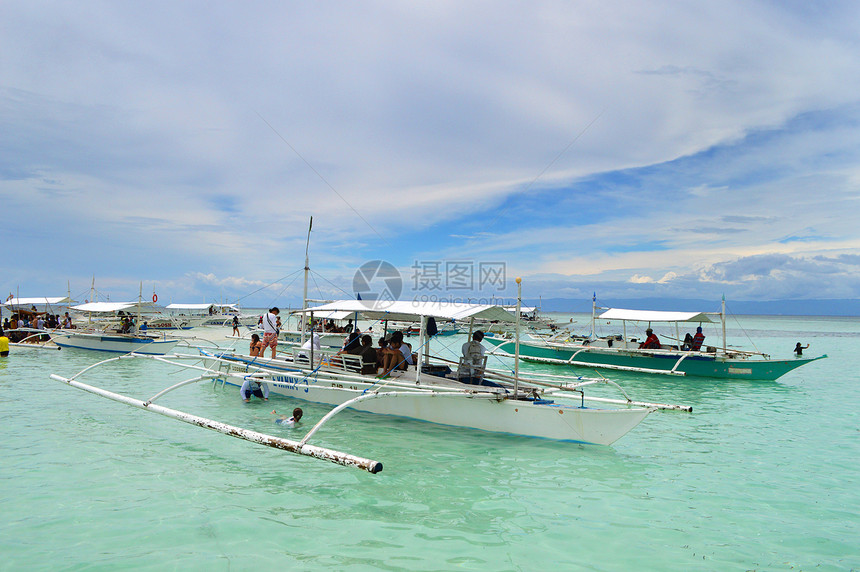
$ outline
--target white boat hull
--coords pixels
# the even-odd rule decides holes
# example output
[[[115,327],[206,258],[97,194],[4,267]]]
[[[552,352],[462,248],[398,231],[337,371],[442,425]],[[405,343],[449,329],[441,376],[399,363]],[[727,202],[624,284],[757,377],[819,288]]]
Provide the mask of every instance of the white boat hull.
[[[269,385],[271,393],[318,403],[336,406],[356,397],[366,390],[397,393],[355,403],[352,408],[366,412],[403,417],[445,425],[463,427],[492,432],[604,445],[612,444],[641,422],[653,410],[649,408],[593,409],[570,403],[510,399],[487,392],[486,388],[464,385],[442,378],[422,374],[422,384],[412,383],[412,390],[380,386],[375,378],[355,375],[344,377],[335,372],[316,371],[312,376],[282,360],[261,360],[257,358],[253,366],[243,362],[225,363],[214,359],[204,360],[208,368],[244,375],[255,371],[260,367],[285,370],[283,375],[275,375]],[[438,386],[446,387],[458,386],[474,391],[470,394],[459,392],[433,392]],[[404,381],[414,379],[414,371],[399,372]],[[226,377],[226,382],[238,386],[242,378]]]
[[[163,355],[171,351],[180,340],[159,340],[152,338],[118,334],[76,333],[52,333],[51,338],[57,346],[65,348],[72,348],[121,353],[128,353],[132,352],[150,355]]]

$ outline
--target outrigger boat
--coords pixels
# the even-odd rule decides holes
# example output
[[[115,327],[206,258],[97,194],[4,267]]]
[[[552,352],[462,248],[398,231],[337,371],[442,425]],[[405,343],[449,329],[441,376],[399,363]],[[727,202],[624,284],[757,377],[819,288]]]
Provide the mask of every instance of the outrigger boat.
[[[562,379],[556,376],[521,377],[516,366],[513,375],[487,369],[485,363],[479,365],[480,378],[492,383],[483,386],[465,382],[446,364],[431,364],[425,332],[428,319],[482,319],[513,320],[513,316],[499,306],[405,302],[390,302],[376,309],[362,301],[344,300],[295,312],[307,315],[336,311],[357,312],[367,320],[421,321],[422,326],[418,348],[422,363],[395,370],[383,380],[373,374],[362,374],[368,365],[355,356],[324,350],[292,348],[286,358],[251,357],[232,352],[213,352],[201,349],[205,371],[218,373],[223,382],[239,386],[248,378],[267,381],[273,393],[305,400],[339,406],[347,403],[354,409],[488,431],[587,443],[609,445],[627,433],[657,407],[676,408],[657,404],[587,397],[582,390],[587,386],[599,383],[613,384],[607,380]],[[631,408],[601,409],[586,407],[584,402],[593,400],[623,405],[639,405]]]
[[[165,308],[168,312],[166,318],[169,322],[164,329],[176,329],[175,325],[179,323],[181,329],[188,329],[199,326],[215,326],[232,327],[234,317],[238,318],[240,326],[251,327],[256,325],[258,316],[243,314],[237,304],[170,303]],[[170,323],[174,324],[173,328],[170,327]]]
[[[171,351],[180,340],[134,332],[123,333],[116,331],[109,331],[111,325],[106,325],[101,329],[95,329],[90,322],[90,327],[71,330],[55,330],[50,332],[51,340],[58,346],[62,347],[112,352],[162,355]],[[94,314],[108,317],[117,317],[120,312],[130,316],[132,311],[140,312],[142,306],[150,303],[132,302],[91,302],[71,307],[71,309],[91,316]],[[140,319],[138,314],[138,323]]]
[[[30,297],[24,298],[11,296],[0,307],[6,306],[14,317],[26,316],[32,325],[40,315],[51,314],[60,314],[73,302],[69,296],[51,297]],[[10,340],[10,346],[27,348],[61,349],[51,341],[48,330],[31,327],[27,328],[19,326],[14,329],[9,329],[6,333]]]
[[[199,355],[173,354],[166,356],[121,356],[156,359],[196,371],[201,375],[173,386],[144,401],[84,384],[75,379],[95,365],[69,378],[54,375],[50,377],[98,395],[247,440],[364,469],[375,474],[382,468],[381,463],[340,452],[310,446],[307,442],[323,424],[345,408],[479,430],[581,443],[608,445],[622,437],[657,409],[692,410],[683,406],[632,401],[618,385],[604,378],[591,379],[544,375],[521,376],[517,360],[511,373],[486,369],[486,357],[481,364],[460,362],[457,372],[468,371],[468,379],[451,370],[452,362],[431,364],[425,331],[429,319],[477,319],[514,320],[502,307],[485,305],[394,302],[375,307],[362,301],[347,300],[297,311],[307,316],[334,311],[358,312],[364,319],[418,321],[422,326],[417,350],[422,359],[418,365],[383,376],[360,373],[368,366],[357,356],[323,350],[292,348],[286,357],[271,359],[244,355],[230,351],[211,351],[199,347]],[[247,381],[267,384],[273,394],[336,406],[299,442],[289,441],[158,406],[152,402],[169,391],[201,381],[240,386]],[[585,388],[599,384],[610,385],[622,391],[623,399],[585,396]],[[610,408],[587,407],[586,403],[612,404]]]
[[[726,321],[725,298],[720,312],[677,312],[632,310],[612,308],[601,308],[604,312],[598,316],[596,303],[593,299],[591,335],[576,336],[566,331],[551,336],[520,343],[518,350],[521,358],[528,361],[552,364],[627,371],[652,374],[758,380],[774,380],[794,369],[827,356],[823,355],[811,358],[773,359],[768,354],[731,348],[726,345]],[[659,323],[674,326],[677,343],[664,345],[660,349],[640,348],[639,340],[628,336],[627,325],[631,323]],[[717,317],[722,329],[722,346],[705,346],[696,351],[682,346],[680,327],[714,322],[711,317]],[[595,320],[614,320],[622,323],[622,334],[600,337],[594,334]],[[515,340],[496,337],[485,340],[494,347],[492,354],[513,356]]]

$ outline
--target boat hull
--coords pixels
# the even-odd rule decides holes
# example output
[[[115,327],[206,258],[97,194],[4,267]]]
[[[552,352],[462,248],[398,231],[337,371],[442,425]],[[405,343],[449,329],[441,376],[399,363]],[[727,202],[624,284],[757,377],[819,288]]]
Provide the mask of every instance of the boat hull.
[[[50,335],[55,344],[63,348],[72,348],[119,353],[135,353],[151,355],[163,355],[171,351],[180,340],[158,340],[151,338],[106,334],[78,333],[58,333]]]
[[[469,395],[462,393],[432,392],[433,385],[428,383],[415,384],[412,391],[396,390],[397,396],[384,396],[391,389],[375,385],[379,381],[372,377],[364,379],[357,375],[346,378],[320,371],[310,375],[286,362],[256,359],[252,365],[249,358],[233,356],[234,361],[227,363],[213,359],[204,361],[209,368],[246,376],[261,367],[272,370],[283,371],[283,375],[275,375],[269,385],[271,393],[318,403],[336,406],[356,397],[366,391],[380,391],[380,397],[355,403],[353,409],[370,413],[396,416],[439,424],[493,432],[593,444],[608,445],[620,438],[641,422],[653,410],[649,408],[595,409],[568,404],[529,400],[513,400],[482,392]],[[240,378],[225,377],[222,381],[238,387]],[[404,379],[411,379],[415,372],[404,372]]]
[[[661,352],[638,352],[633,350],[596,347],[535,344],[520,342],[520,359],[538,362],[561,364],[568,362],[574,366],[613,369],[628,369],[646,373],[680,374],[680,375],[729,379],[775,380],[792,370],[820,358],[799,358],[790,360],[750,359],[735,359],[713,354],[665,351]],[[485,340],[497,348],[496,352],[513,355],[515,351],[515,341],[496,338]]]

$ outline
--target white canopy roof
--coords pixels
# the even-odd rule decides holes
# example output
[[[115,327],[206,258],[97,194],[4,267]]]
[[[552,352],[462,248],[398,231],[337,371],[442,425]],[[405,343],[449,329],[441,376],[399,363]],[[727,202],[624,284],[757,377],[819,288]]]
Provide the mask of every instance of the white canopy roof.
[[[342,311],[332,311],[327,313],[319,313],[315,312],[314,315],[315,319],[319,319],[344,320],[350,318],[354,315],[354,312]]]
[[[223,309],[225,308],[230,309],[238,310],[238,307],[234,304],[199,303],[195,304],[172,303],[166,306],[166,309],[177,310],[206,310],[212,307]]]
[[[599,316],[600,319],[615,320],[659,322],[713,322],[706,313],[688,312],[660,311],[650,311],[619,309],[610,309]]]
[[[521,314],[531,313],[536,311],[536,307],[521,306],[520,310]],[[516,310],[516,305],[505,305],[504,308],[508,311],[514,313]]]
[[[40,297],[18,298],[12,298],[6,301],[3,305],[11,307],[25,306],[30,307],[34,305],[36,306],[55,305],[62,305],[71,303],[72,301],[69,297],[66,296],[62,297]]]
[[[343,300],[303,310],[298,310],[293,313],[308,313],[313,312],[315,317],[326,312],[346,312],[347,314],[357,312],[366,318],[403,321],[412,321],[424,316],[447,320],[462,320],[472,318],[491,321],[515,322],[515,316],[500,306],[459,303],[440,301],[431,302],[409,301],[377,302],[365,300]]]
[[[70,307],[74,310],[85,312],[110,313],[121,311],[125,311],[131,309],[135,309],[139,306],[142,308],[154,305],[150,302],[92,302]]]

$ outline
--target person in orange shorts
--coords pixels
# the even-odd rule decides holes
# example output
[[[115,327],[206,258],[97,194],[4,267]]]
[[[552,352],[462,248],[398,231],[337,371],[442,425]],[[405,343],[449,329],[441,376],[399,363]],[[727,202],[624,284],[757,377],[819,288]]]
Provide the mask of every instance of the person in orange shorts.
[[[273,307],[262,318],[262,324],[264,333],[262,341],[262,346],[259,354],[262,358],[265,348],[271,347],[271,356],[273,360],[276,356],[277,341],[281,323],[279,316],[279,308]]]

